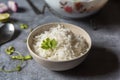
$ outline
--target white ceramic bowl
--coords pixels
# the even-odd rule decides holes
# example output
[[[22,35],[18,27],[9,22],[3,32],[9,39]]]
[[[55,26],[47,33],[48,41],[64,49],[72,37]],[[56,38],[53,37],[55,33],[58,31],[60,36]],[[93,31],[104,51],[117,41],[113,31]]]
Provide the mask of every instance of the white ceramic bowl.
[[[95,13],[103,7],[108,1],[109,0],[45,0],[45,1],[50,8],[54,13],[59,15],[63,17],[74,18],[82,18],[93,14],[94,13]]]
[[[57,27],[58,23],[51,23],[48,24],[40,25],[32,31],[29,35],[27,39],[27,45],[28,49],[34,60],[43,66],[51,70],[60,71],[67,70],[75,67],[81,63],[86,57],[88,53],[89,49],[90,51],[91,45],[91,39],[87,32],[81,28],[77,26],[71,24],[65,23],[59,23],[60,24],[64,25],[64,27],[69,28],[74,34],[78,35],[82,35],[85,39],[88,44],[88,49],[84,55],[80,56],[79,56],[76,58],[71,60],[63,61],[58,61],[48,60],[41,57],[36,54],[33,49],[33,38],[37,35],[45,31],[50,29],[52,27],[56,25]]]

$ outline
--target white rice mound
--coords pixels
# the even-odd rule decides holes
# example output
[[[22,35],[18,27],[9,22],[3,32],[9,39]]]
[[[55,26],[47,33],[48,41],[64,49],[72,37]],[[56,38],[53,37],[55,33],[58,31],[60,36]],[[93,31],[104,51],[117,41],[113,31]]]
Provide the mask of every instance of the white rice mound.
[[[74,34],[73,33],[70,29],[62,27],[63,26],[59,25],[57,26],[53,26],[53,27],[48,30],[50,31],[45,31],[39,35],[35,36],[34,39],[34,43],[33,47],[36,54],[37,53],[40,57],[50,60],[57,61],[61,61],[70,60],[79,56],[81,56],[87,51],[88,47],[88,45],[85,39],[80,35],[78,36]],[[45,40],[47,38],[54,39],[57,41],[57,45],[56,47],[53,51],[48,49],[49,50],[46,50],[42,48],[41,49],[41,45],[44,39]]]

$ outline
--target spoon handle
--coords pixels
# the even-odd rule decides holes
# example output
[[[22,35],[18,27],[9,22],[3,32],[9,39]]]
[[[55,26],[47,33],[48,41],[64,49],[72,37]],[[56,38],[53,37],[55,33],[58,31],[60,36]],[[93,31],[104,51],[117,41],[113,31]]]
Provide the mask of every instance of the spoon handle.
[[[28,2],[32,9],[37,15],[43,13],[30,1],[32,0],[25,0]]]

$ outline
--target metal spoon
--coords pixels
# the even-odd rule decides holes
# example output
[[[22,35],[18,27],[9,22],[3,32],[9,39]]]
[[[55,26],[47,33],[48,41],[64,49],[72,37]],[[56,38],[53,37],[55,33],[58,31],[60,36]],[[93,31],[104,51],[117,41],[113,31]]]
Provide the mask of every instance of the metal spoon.
[[[15,30],[14,25],[10,23],[4,23],[6,24],[1,24],[0,27],[0,44],[2,44],[10,40],[14,34]]]

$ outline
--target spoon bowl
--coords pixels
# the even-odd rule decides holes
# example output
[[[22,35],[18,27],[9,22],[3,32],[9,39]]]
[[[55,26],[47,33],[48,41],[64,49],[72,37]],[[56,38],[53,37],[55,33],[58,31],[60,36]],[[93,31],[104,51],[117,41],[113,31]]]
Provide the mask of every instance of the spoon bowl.
[[[2,44],[10,40],[14,34],[15,30],[14,25],[10,23],[4,23],[6,24],[1,24],[0,29],[0,44]]]

